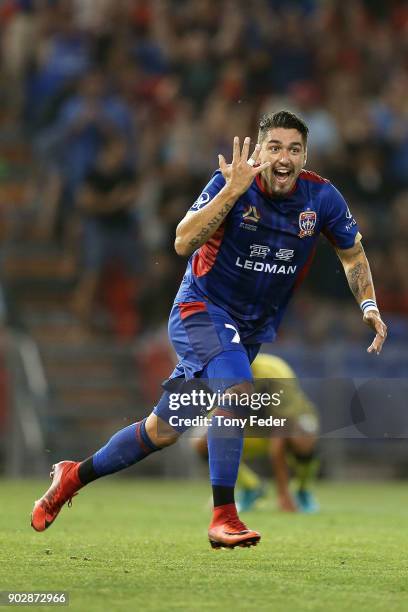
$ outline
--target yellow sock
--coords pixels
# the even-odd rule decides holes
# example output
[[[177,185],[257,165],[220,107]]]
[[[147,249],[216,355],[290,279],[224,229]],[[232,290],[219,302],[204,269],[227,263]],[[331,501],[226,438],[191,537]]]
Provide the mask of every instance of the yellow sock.
[[[249,468],[245,463],[241,462],[239,469],[237,481],[237,487],[245,489],[250,489],[252,490],[261,487],[261,480],[254,471]]]

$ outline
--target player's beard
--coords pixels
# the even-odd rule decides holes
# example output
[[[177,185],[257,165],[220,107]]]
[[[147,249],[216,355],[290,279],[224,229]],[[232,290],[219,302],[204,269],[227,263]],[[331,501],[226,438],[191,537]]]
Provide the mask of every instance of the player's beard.
[[[293,189],[295,185],[300,172],[295,173],[294,168],[288,168],[289,173],[285,179],[276,176],[274,167],[272,167],[263,172],[262,175],[263,181],[266,186],[267,190],[273,195],[277,197],[283,197],[289,194]]]

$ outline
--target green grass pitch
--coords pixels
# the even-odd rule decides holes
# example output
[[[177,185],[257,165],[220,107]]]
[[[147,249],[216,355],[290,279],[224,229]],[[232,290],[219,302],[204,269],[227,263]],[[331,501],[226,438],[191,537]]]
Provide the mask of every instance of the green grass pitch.
[[[388,610],[394,612],[408,610],[408,484],[321,484],[317,490],[323,511],[315,516],[281,514],[272,510],[272,497],[262,509],[244,515],[248,525],[262,532],[262,541],[256,548],[213,551],[207,541],[206,530],[209,519],[208,500],[209,486],[201,482],[110,478],[91,485],[75,498],[71,509],[65,508],[56,522],[46,533],[36,534],[28,524],[33,500],[42,493],[47,483],[30,481],[0,481],[0,590],[37,591],[66,590],[70,595],[70,606],[62,609],[87,611],[167,610],[249,610],[351,612]]]

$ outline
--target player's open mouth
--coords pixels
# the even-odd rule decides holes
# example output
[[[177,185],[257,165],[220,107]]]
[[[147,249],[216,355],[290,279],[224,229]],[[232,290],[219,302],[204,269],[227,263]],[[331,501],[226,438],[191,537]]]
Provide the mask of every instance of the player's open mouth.
[[[275,169],[273,173],[278,183],[283,185],[286,184],[289,180],[291,173],[292,172],[288,169]]]

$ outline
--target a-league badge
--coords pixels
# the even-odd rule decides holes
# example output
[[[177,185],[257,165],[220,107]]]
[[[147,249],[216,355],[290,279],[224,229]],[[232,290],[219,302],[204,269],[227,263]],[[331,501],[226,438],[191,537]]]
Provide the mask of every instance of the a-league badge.
[[[304,211],[299,214],[299,226],[300,230],[299,237],[302,238],[307,236],[311,236],[314,234],[317,218],[316,211]]]

